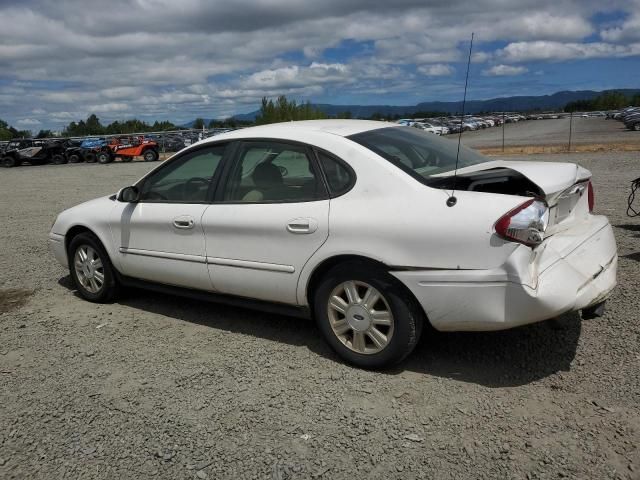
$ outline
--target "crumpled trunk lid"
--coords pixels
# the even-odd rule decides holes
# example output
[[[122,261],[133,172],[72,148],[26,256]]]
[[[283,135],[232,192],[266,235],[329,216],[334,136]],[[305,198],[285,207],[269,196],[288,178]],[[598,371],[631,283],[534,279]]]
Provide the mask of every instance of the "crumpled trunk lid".
[[[583,182],[591,178],[591,173],[586,169],[575,164],[569,163],[541,162],[517,161],[502,161],[502,167],[511,169],[520,173],[525,176],[538,186],[544,192],[548,202],[564,192],[567,189],[578,183]]]
[[[588,196],[588,183],[592,174],[586,169],[573,163],[495,160],[459,169],[457,181],[453,181],[453,171],[433,176],[438,179],[432,186],[439,188],[452,188],[454,184],[457,189],[512,195],[544,198],[550,209],[550,217],[547,235],[571,227],[573,220],[589,213]]]

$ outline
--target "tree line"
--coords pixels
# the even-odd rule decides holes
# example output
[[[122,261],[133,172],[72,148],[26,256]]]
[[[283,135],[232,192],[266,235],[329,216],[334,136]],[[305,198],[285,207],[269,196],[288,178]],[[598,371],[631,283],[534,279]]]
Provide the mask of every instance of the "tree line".
[[[153,132],[170,130],[174,130],[178,127],[169,121],[156,121],[152,124],[136,119],[132,119],[124,121],[115,121],[103,127],[98,117],[93,113],[85,120],[81,120],[78,122],[73,121],[62,130],[62,136],[67,137],[77,137],[93,135],[129,134],[134,133]]]
[[[636,106],[640,105],[640,94],[636,94],[632,96],[627,96],[621,92],[615,91],[610,91],[601,94],[590,100],[579,100],[568,103],[564,108],[564,112],[589,111],[596,111],[617,110],[631,105]]]
[[[11,126],[6,122],[0,119],[0,141],[6,141],[10,140],[14,138],[21,138],[30,136],[31,132],[28,130],[18,130],[12,126]]]

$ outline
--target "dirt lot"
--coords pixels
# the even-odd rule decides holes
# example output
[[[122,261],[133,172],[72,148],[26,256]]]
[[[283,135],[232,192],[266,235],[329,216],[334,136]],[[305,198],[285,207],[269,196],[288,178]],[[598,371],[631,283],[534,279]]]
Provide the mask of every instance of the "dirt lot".
[[[80,300],[71,289],[68,274],[47,252],[46,235],[57,212],[78,202],[113,192],[134,180],[152,166],[146,163],[28,167],[0,171],[1,228],[0,235],[0,478],[50,479],[73,478],[328,478],[454,478],[640,478],[640,223],[623,216],[630,179],[640,176],[638,153],[562,155],[529,158],[580,163],[595,173],[597,212],[608,215],[615,228],[620,254],[619,283],[604,318],[580,322],[573,315],[566,317],[566,330],[558,331],[545,324],[490,334],[434,334],[423,337],[415,353],[397,369],[376,374],[344,366],[325,345],[314,325],[307,321],[135,291],[115,304],[98,306]]]
[[[617,149],[621,150],[630,149],[640,150],[640,133],[626,129],[623,123],[617,121],[600,118],[586,118],[574,117],[572,127],[572,149],[583,150],[591,149],[600,150],[606,146],[610,149]],[[505,124],[505,146],[507,150],[516,147],[530,147],[530,150],[537,149],[549,149],[568,148],[570,119],[548,119]],[[490,153],[498,153],[502,146],[502,127],[494,127],[476,131],[464,132],[462,138],[463,144],[475,148],[479,148]],[[453,134],[446,138],[455,138]]]

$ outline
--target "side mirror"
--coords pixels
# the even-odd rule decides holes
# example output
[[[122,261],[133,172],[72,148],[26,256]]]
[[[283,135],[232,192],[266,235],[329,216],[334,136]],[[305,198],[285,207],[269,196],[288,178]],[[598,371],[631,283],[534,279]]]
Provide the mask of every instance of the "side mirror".
[[[129,186],[119,190],[117,194],[116,199],[121,202],[130,203],[134,203],[138,202],[140,193],[136,186]]]

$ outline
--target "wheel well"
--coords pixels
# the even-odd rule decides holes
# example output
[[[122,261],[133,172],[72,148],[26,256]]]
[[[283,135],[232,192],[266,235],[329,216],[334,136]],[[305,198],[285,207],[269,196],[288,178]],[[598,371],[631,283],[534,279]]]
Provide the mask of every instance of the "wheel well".
[[[82,233],[88,233],[92,235],[97,238],[98,238],[89,228],[82,226],[78,225],[73,227],[66,233],[65,238],[65,250],[68,252],[70,244],[74,237]]]
[[[328,271],[340,264],[348,262],[356,262],[388,272],[390,270],[389,266],[379,261],[367,257],[356,255],[340,255],[326,259],[317,266],[313,272],[307,284],[306,295],[311,312],[314,312],[313,300],[313,294],[316,288]],[[399,280],[393,277],[396,284],[415,302],[415,306],[423,313],[425,324],[430,325],[428,317],[421,306],[419,302],[411,290]]]
[[[356,255],[338,255],[325,260],[315,268],[307,284],[306,293],[308,304],[313,310],[313,293],[320,282],[327,272],[336,266],[348,262],[358,262],[366,264],[373,267],[388,271],[388,266],[381,262],[371,259],[372,258]]]

